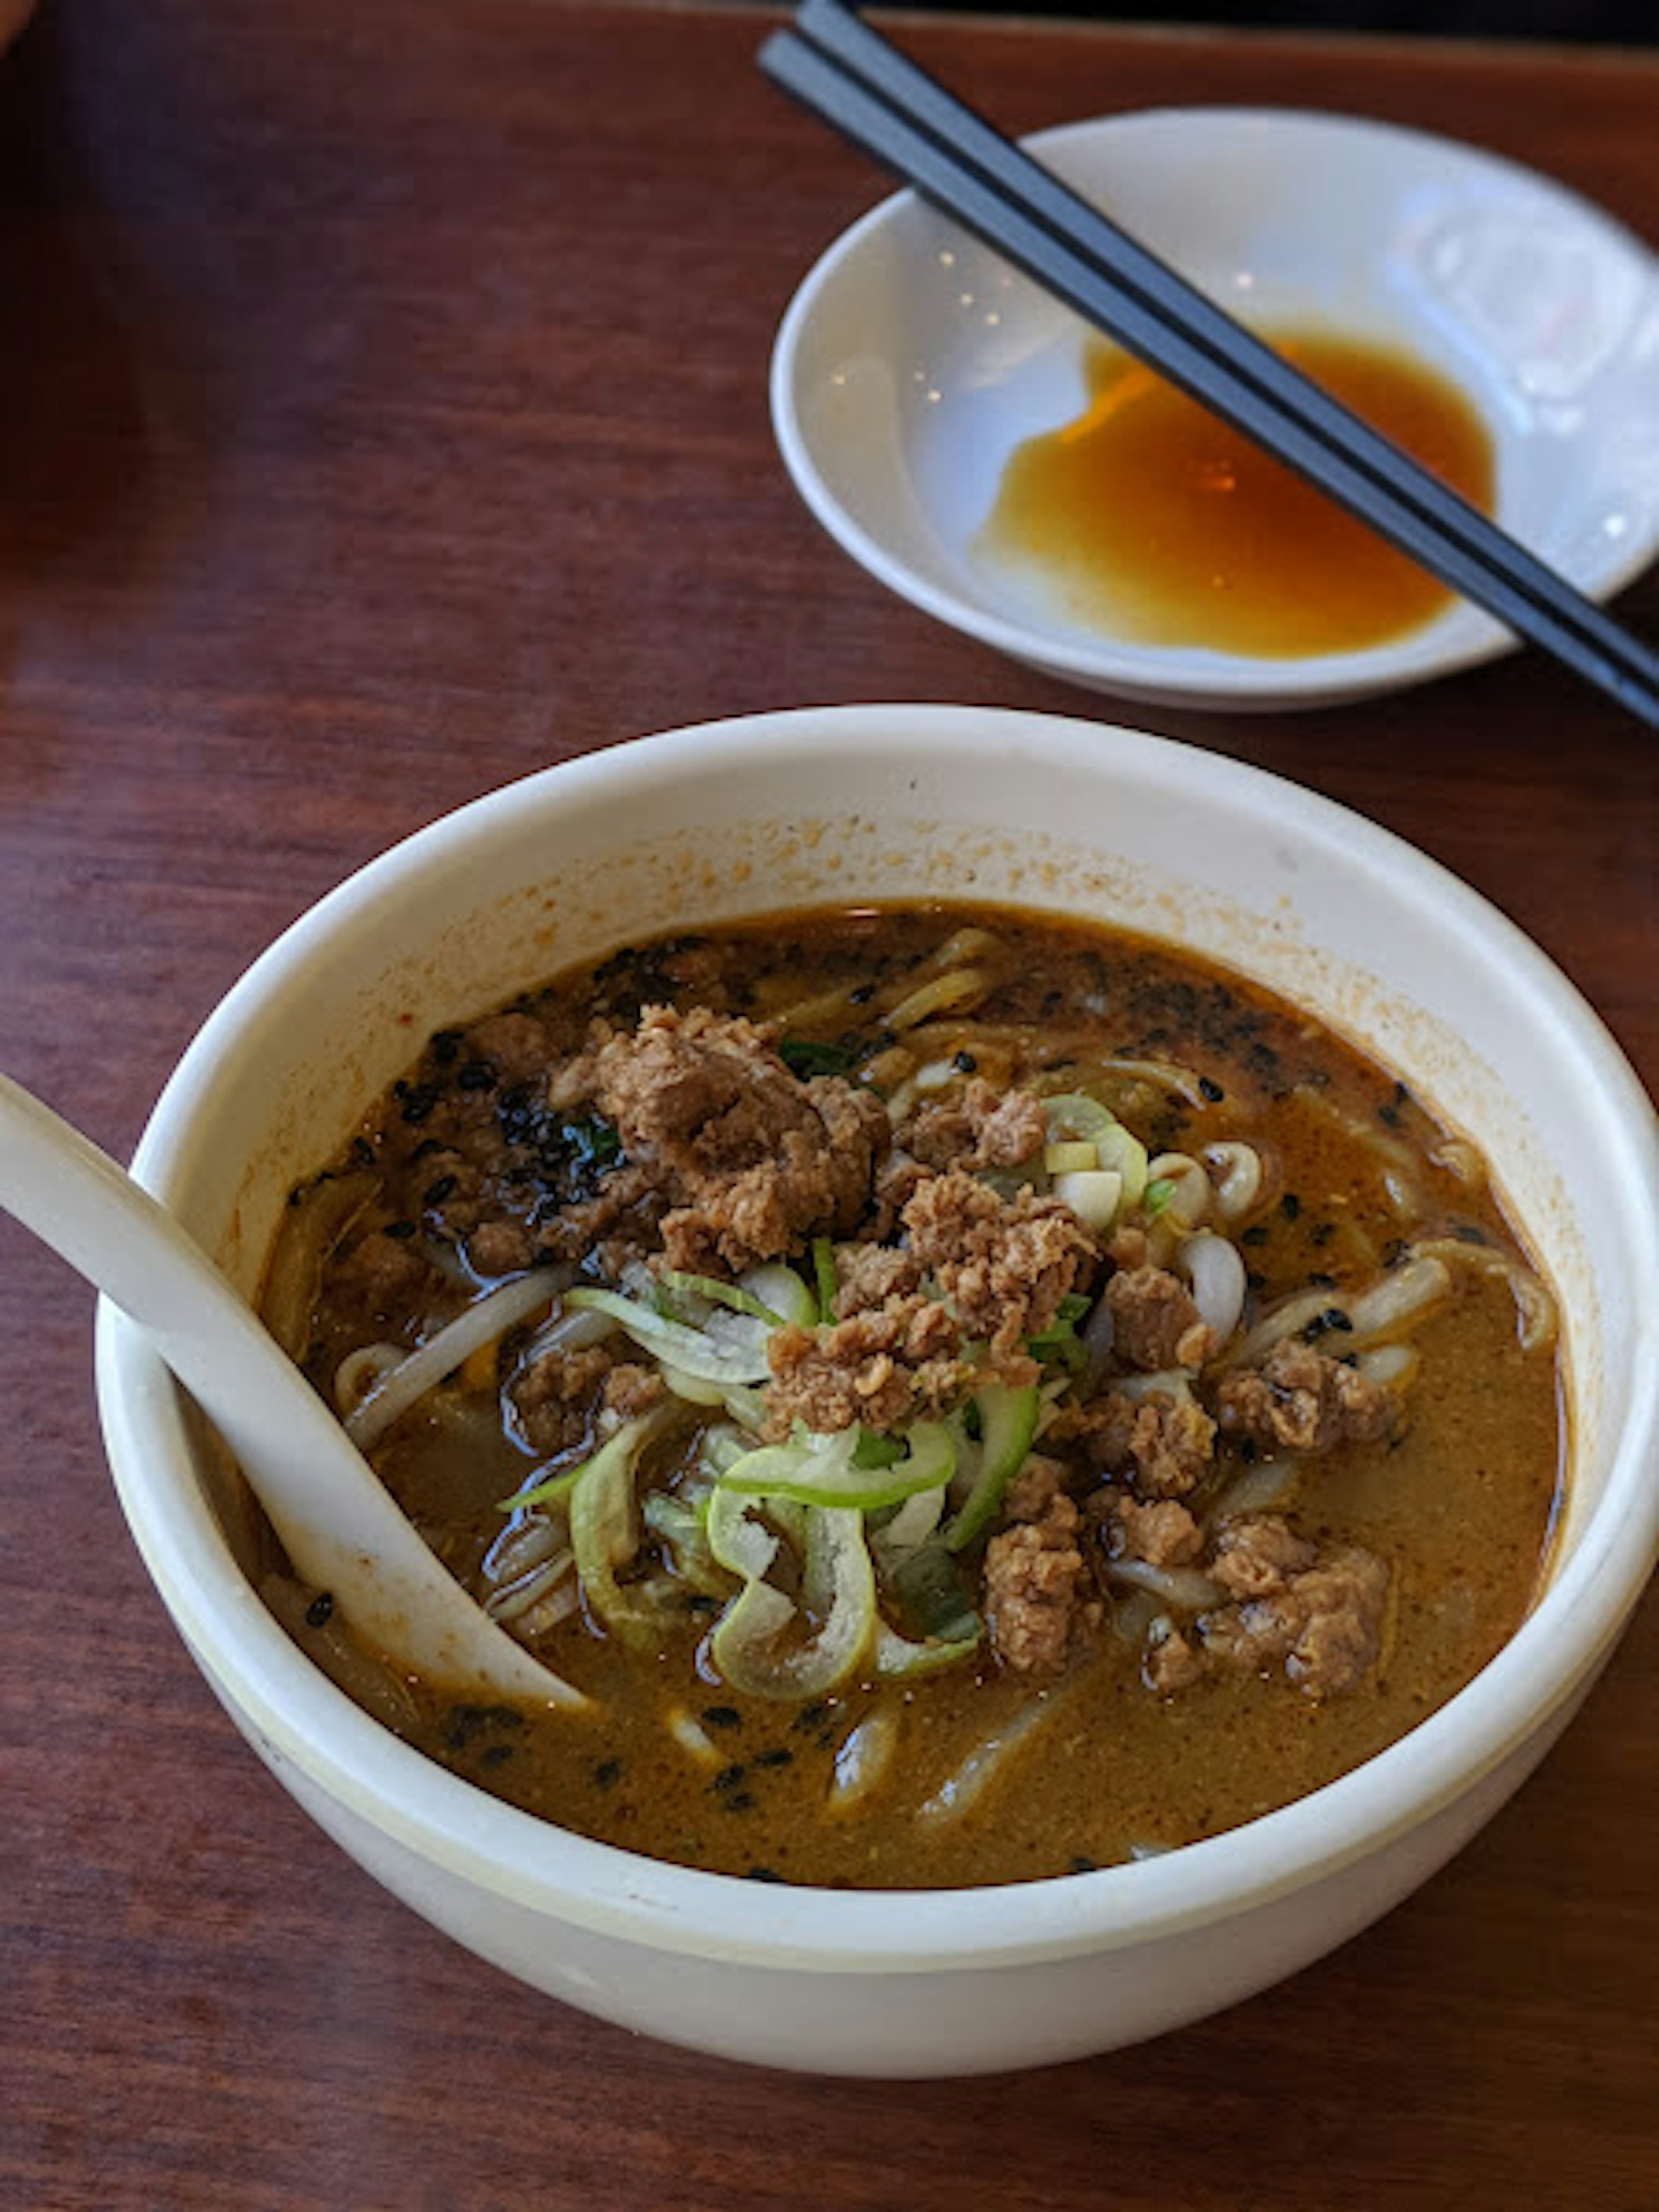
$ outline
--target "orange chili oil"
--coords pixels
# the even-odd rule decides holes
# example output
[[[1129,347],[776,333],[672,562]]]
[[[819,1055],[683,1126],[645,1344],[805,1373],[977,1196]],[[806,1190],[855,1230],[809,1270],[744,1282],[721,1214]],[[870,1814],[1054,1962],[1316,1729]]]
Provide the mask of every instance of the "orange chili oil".
[[[1201,647],[1252,656],[1297,658],[1377,647],[1420,628],[1451,601],[1445,586],[1302,477],[1120,349],[1098,340],[1086,356],[1087,404],[1075,418],[1019,446],[1007,463],[980,551],[1035,577],[1054,611],[1081,625],[1144,644]],[[1349,337],[1310,330],[1273,336],[1275,349],[1480,509],[1492,510],[1497,475],[1492,438],[1470,399],[1444,375],[1401,350]]]

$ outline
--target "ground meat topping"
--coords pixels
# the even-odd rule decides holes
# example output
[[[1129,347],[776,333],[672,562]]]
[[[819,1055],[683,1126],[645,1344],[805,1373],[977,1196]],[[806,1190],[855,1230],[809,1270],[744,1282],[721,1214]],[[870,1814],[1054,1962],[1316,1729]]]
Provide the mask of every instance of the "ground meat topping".
[[[909,1251],[951,1306],[966,1335],[988,1340],[991,1360],[1003,1366],[1019,1356],[1025,1340],[1049,1326],[1062,1299],[1093,1267],[1098,1255],[1093,1239],[1073,1213],[1059,1201],[1025,1194],[1008,1200],[968,1173],[953,1170],[922,1180],[905,1204],[901,1217]]]
[[[1291,1339],[1274,1346],[1260,1367],[1224,1377],[1217,1392],[1218,1415],[1222,1430],[1268,1449],[1284,1448],[1303,1452],[1321,1452],[1343,1441],[1372,1441],[1386,1433],[1394,1418],[1395,1402],[1386,1389],[1364,1379],[1357,1370]]]
[[[830,1075],[801,1083],[773,1049],[769,1036],[745,1019],[653,1006],[632,1034],[609,1033],[559,1074],[550,1090],[556,1106],[592,1103],[616,1129],[629,1162],[649,1174],[667,1207],[659,1226],[668,1265],[696,1273],[734,1273],[761,1261],[778,1258],[815,1234],[849,1234],[868,1204],[876,1163],[887,1141],[888,1122],[880,1100]]]
[[[1143,1400],[1110,1390],[1081,1406],[1063,1409],[1048,1431],[1054,1442],[1078,1441],[1093,1467],[1120,1478],[1127,1477],[1138,1495],[1151,1498],[1183,1497],[1195,1488],[1211,1467],[1216,1425],[1195,1400],[1157,1390]]]
[[[1286,1520],[1276,1515],[1244,1516],[1225,1524],[1219,1533],[1209,1572],[1233,1598],[1249,1599],[1269,1595],[1283,1589],[1295,1575],[1306,1571],[1318,1556],[1316,1545],[1297,1534]]]
[[[858,1423],[884,1432],[936,1414],[955,1402],[971,1380],[971,1371],[961,1358],[957,1328],[948,1311],[936,1302],[904,1298],[880,1310],[855,1314],[831,1327],[815,1330],[787,1326],[772,1331],[766,1346],[772,1379],[767,1389],[769,1433],[786,1436],[796,1421],[817,1433],[833,1433]]]
[[[420,1292],[430,1267],[412,1240],[391,1237],[380,1230],[373,1230],[358,1240],[337,1261],[336,1283],[343,1303],[356,1310],[367,1323],[380,1323],[403,1311]]]
[[[1157,1267],[1141,1265],[1117,1270],[1107,1283],[1105,1296],[1115,1319],[1115,1350],[1124,1364],[1148,1372],[1200,1365],[1211,1348],[1210,1333],[1201,1322],[1189,1291],[1176,1276]]]
[[[1108,1493],[1110,1501],[1104,1524],[1109,1554],[1115,1559],[1138,1559],[1159,1567],[1187,1565],[1197,1559],[1204,1547],[1204,1533],[1188,1509],[1174,1499],[1161,1499],[1146,1504],[1122,1493]]]
[[[1381,1627],[1389,1582],[1389,1568],[1379,1557],[1355,1545],[1338,1545],[1316,1551],[1312,1563],[1289,1574],[1265,1595],[1206,1616],[1201,1626],[1206,1651],[1213,1658],[1255,1672],[1282,1662],[1288,1675],[1310,1696],[1317,1698],[1350,1689],[1374,1663],[1381,1648]]]
[[[1000,1663],[1012,1672],[1037,1678],[1057,1674],[1098,1628],[1103,1609],[1078,1539],[1082,1518],[1051,1468],[1023,1484],[1018,1501],[1030,1516],[1012,1522],[992,1539],[987,1551],[984,1574],[984,1604],[992,1644]]]
[[[1000,1090],[976,1076],[952,1100],[927,1103],[899,1128],[896,1141],[904,1152],[923,1164],[937,1170],[952,1167],[1012,1168],[1030,1158],[1043,1145],[1047,1127],[1041,1102],[1029,1091]]]
[[[665,1387],[656,1370],[628,1361],[612,1367],[605,1378],[601,1400],[604,1410],[623,1422],[636,1419],[663,1401],[666,1395]]]
[[[575,1350],[547,1353],[532,1362],[515,1379],[511,1390],[522,1442],[538,1457],[552,1458],[582,1447],[587,1442],[601,1388],[614,1366],[616,1355],[607,1345],[595,1345]]]
[[[1205,1653],[1181,1632],[1167,1622],[1163,1633],[1149,1638],[1141,1669],[1147,1686],[1160,1695],[1174,1695],[1199,1681],[1206,1671]]]

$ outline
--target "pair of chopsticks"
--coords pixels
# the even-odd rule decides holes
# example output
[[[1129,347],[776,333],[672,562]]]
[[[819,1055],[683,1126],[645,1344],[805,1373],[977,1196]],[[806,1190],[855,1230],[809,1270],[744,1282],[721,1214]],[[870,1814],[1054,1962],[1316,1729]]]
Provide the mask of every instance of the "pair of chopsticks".
[[[836,0],[802,0],[792,27],[774,33],[761,50],[760,67],[774,82],[1124,347],[1337,500],[1443,582],[1659,729],[1659,656],[1417,462],[1296,369],[955,97]]]

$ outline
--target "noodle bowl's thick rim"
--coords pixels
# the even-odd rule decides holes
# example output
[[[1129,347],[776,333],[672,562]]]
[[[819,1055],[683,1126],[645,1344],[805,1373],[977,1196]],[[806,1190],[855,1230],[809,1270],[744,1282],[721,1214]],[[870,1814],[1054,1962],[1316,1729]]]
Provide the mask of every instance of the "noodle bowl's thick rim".
[[[845,1972],[945,1971],[1103,1953],[1220,1921],[1339,1873],[1431,1820],[1547,1729],[1607,1656],[1659,1552],[1659,1375],[1638,1376],[1601,1497],[1530,1620],[1474,1682],[1408,1737],[1312,1796],[1179,1853],[1085,1876],[976,1891],[853,1893],[773,1887],[759,1916],[752,1884],[646,1860],[546,1826],[433,1765],[360,1712],[293,1647],[240,1574],[192,1476],[191,1445],[178,1395],[131,1323],[106,1308],[98,1324],[99,1394],[112,1468],[136,1539],[180,1632],[218,1690],[277,1769],[289,1762],[337,1805],[465,1886],[639,1945],[754,1966]],[[135,1163],[145,1181],[170,1200],[187,1193],[216,1090],[268,1031],[271,1008],[344,940],[404,904],[411,884],[456,880],[538,818],[635,804],[692,783],[788,767],[810,739],[846,778],[966,777],[974,768],[1099,781],[1101,797],[1138,786],[1227,813],[1293,856],[1322,849],[1357,882],[1376,880],[1435,922],[1464,963],[1509,979],[1570,1066],[1602,1160],[1624,1196],[1629,1253],[1638,1277],[1659,1286],[1659,1146],[1651,1109],[1610,1036],[1565,978],[1497,911],[1423,854],[1343,809],[1253,768],[1133,731],[999,709],[873,706],[802,710],[698,726],[549,769],[449,815],[370,864],[325,899],[264,954],[205,1024],[160,1101]]]

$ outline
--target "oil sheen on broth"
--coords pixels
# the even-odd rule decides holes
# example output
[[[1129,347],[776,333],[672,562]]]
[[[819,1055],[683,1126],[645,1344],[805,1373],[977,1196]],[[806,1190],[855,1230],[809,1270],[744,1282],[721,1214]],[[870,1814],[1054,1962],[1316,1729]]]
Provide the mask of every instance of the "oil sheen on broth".
[[[1255,986],[1161,945],[1017,912],[949,908],[795,914],[629,948],[435,1038],[338,1163],[295,1194],[267,1287],[267,1311],[324,1394],[369,1427],[371,1457],[431,1542],[504,1623],[594,1700],[585,1716],[454,1704],[436,1689],[387,1682],[367,1694],[337,1615],[277,1571],[270,1593],[293,1632],[435,1760],[549,1820],[644,1853],[761,1880],[875,1887],[970,1885],[1058,1875],[1211,1836],[1320,1786],[1400,1737],[1485,1665],[1525,1613],[1547,1550],[1564,1458],[1553,1310],[1472,1153],[1384,1071]],[[517,1316],[374,1437],[374,1383],[480,1296],[517,1297]],[[545,1265],[545,1301],[514,1289]]]
[[[1050,602],[1070,620],[1149,644],[1200,647],[1249,655],[1301,657],[1380,646],[1419,627],[1448,605],[1451,596],[1437,580],[1252,442],[1117,348],[1096,341],[1086,356],[1088,404],[1073,421],[1024,443],[1009,459],[980,550],[1037,578]],[[1402,351],[1312,330],[1273,337],[1276,349],[1483,510],[1493,500],[1494,464],[1491,437],[1472,404],[1451,382]]]

